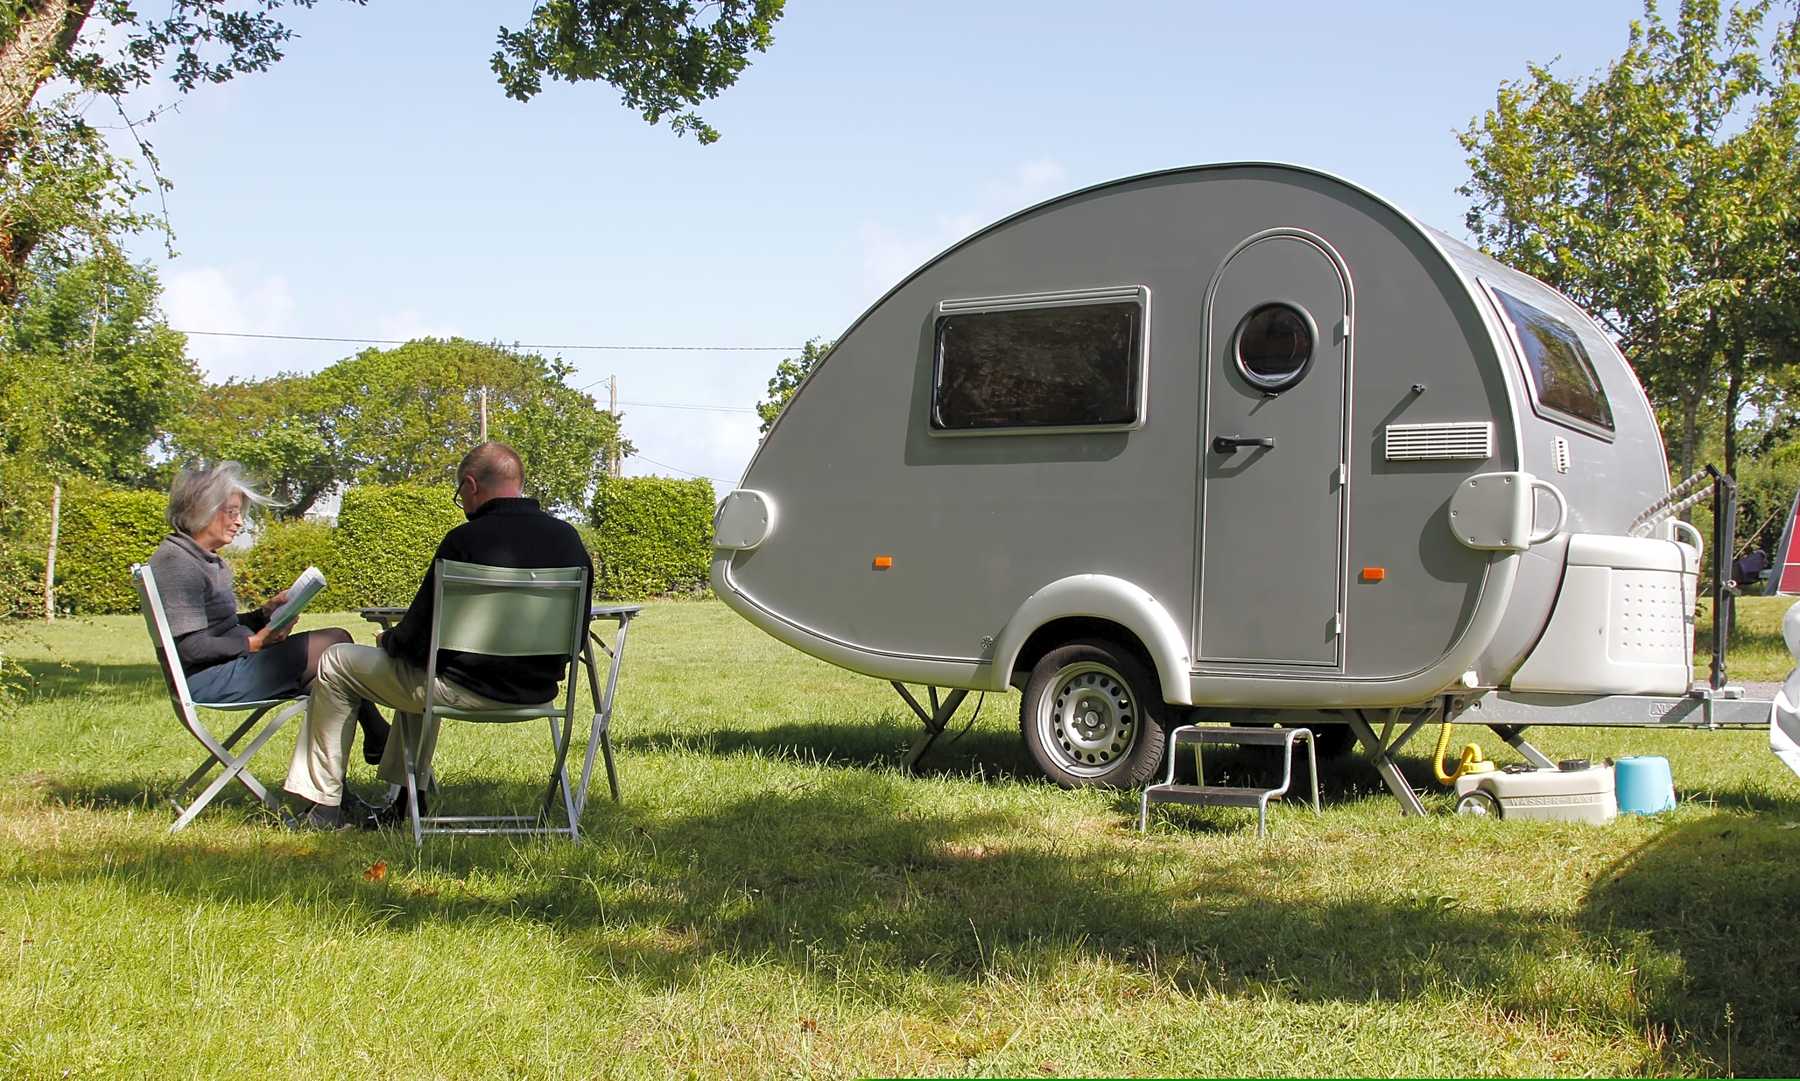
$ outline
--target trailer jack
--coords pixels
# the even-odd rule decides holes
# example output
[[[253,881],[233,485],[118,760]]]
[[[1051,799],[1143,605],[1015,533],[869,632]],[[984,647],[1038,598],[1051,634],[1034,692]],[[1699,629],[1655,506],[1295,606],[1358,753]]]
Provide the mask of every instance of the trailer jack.
[[[965,689],[951,689],[941,703],[936,686],[926,686],[931,707],[928,712],[903,683],[891,680],[891,685],[925,726],[926,731],[915,740],[902,761],[908,770],[916,771],[918,762],[941,735],[969,692]]]

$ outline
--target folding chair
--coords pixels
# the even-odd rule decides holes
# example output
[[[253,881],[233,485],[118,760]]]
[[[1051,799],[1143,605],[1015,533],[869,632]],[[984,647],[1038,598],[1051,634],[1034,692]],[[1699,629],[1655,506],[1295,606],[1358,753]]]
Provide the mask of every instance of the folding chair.
[[[306,697],[227,703],[195,702],[190,694],[151,568],[146,563],[132,566],[133,581],[176,716],[208,752],[209,758],[194,770],[168,798],[178,815],[169,832],[183,829],[234,779],[286,822],[292,816],[248,768],[248,762],[286,722],[306,709]],[[249,716],[221,741],[198,719],[199,708],[228,713],[249,712]],[[184,806],[180,799],[215,766],[223,767],[222,772],[190,803]],[[285,705],[253,738],[242,754],[232,754],[237,742],[272,710]]]
[[[415,843],[421,847],[424,834],[567,834],[571,840],[579,840],[579,816],[565,766],[573,727],[577,670],[585,641],[589,586],[586,567],[531,569],[500,568],[441,559],[435,563],[433,620],[427,661],[426,696],[419,729],[402,725],[406,794]],[[435,718],[507,723],[547,718],[555,758],[542,807],[538,815],[420,816],[415,738]],[[503,657],[559,655],[567,658],[566,691],[559,706],[554,699],[541,705],[470,711],[437,703],[435,690],[441,649]],[[553,827],[549,823],[559,785],[562,793],[567,827]]]

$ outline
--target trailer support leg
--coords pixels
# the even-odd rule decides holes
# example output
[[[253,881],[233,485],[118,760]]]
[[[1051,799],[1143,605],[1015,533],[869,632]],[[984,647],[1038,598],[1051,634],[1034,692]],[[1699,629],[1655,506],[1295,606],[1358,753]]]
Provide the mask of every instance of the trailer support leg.
[[[1487,726],[1510,745],[1534,767],[1546,769],[1556,769],[1557,765],[1523,737],[1526,726],[1518,725],[1491,724]]]
[[[1406,779],[1390,755],[1424,723],[1422,719],[1405,730],[1394,744],[1386,745],[1381,737],[1377,735],[1360,711],[1352,710],[1345,713],[1348,725],[1371,758],[1384,781],[1401,804],[1401,811],[1404,816],[1424,816],[1426,812],[1417,794]],[[1383,731],[1389,732],[1400,711],[1392,710]]]
[[[915,770],[919,761],[943,732],[951,719],[969,692],[964,689],[952,689],[940,703],[936,687],[927,687],[932,708],[928,712],[904,685],[897,681],[890,681],[892,685],[906,703],[924,724],[926,731],[916,739],[904,758],[904,765],[909,770]]]

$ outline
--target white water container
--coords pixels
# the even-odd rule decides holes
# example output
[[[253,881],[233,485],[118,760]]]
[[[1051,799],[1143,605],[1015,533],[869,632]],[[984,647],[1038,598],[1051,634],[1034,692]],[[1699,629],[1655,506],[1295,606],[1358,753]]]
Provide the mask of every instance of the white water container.
[[[1563,581],[1548,625],[1540,641],[1509,681],[1514,690],[1627,694],[1686,694],[1692,682],[1692,625],[1700,550],[1684,542],[1664,539],[1578,534],[1570,535]]]
[[[1505,819],[1571,821],[1605,824],[1618,814],[1613,767],[1607,764],[1575,769],[1512,769],[1465,775],[1456,779],[1458,813],[1497,815]]]

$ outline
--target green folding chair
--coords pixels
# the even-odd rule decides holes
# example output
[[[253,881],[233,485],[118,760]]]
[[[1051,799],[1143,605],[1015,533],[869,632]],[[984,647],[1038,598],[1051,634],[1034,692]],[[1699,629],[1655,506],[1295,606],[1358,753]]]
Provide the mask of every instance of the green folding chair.
[[[573,727],[577,673],[585,640],[589,589],[587,567],[532,569],[503,568],[439,559],[434,568],[434,613],[427,663],[426,695],[419,734],[436,718],[495,723],[512,723],[547,718],[555,758],[543,803],[538,815],[422,816],[418,807],[417,748],[412,726],[401,725],[409,819],[417,846],[426,834],[566,834],[572,840],[579,840],[579,816],[565,766]],[[464,710],[436,702],[435,687],[441,650],[505,657],[559,655],[567,658],[563,702],[485,710]],[[550,825],[558,788],[562,793],[567,826]]]
[[[169,832],[183,830],[231,781],[237,781],[274,814],[286,821],[290,814],[247,767],[253,757],[286,722],[304,712],[308,700],[304,697],[232,703],[194,702],[168,624],[152,570],[146,563],[132,566],[133,581],[172,706],[179,720],[211,756],[192,772],[168,798],[178,815]],[[201,722],[199,709],[228,713],[249,712],[249,716],[222,740]],[[282,707],[239,755],[233,752],[239,740],[276,707]],[[183,798],[216,765],[223,770],[196,798],[184,805]]]

